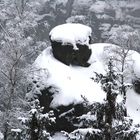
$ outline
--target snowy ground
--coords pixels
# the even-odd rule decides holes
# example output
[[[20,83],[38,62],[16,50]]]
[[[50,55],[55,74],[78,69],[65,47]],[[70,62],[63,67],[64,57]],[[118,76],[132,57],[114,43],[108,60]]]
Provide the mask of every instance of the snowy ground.
[[[105,97],[105,93],[101,90],[100,85],[94,82],[91,78],[95,76],[94,73],[95,72],[101,73],[105,73],[104,56],[104,50],[106,46],[110,46],[112,45],[97,43],[99,44],[95,44],[91,45],[92,53],[92,55],[89,61],[91,64],[88,68],[77,66],[68,66],[62,63],[54,58],[51,51],[51,47],[49,47],[45,50],[43,52],[36,60],[34,65],[38,67],[39,68],[47,69],[48,79],[42,79],[45,85],[52,85],[57,89],[58,93],[54,95],[54,98],[51,105],[55,107],[59,105],[67,105],[71,103],[77,103],[81,101],[82,100],[81,95],[87,97],[89,101],[97,101],[102,102]],[[127,104],[128,113],[134,120],[134,122],[139,123],[140,123],[139,117],[140,115],[140,96],[131,89],[131,90],[128,91],[127,96],[127,101],[126,106]],[[134,68],[134,73],[135,71],[138,76],[140,73],[140,66],[139,62],[140,58],[140,54],[133,52],[131,57],[133,60],[134,64],[132,68]]]

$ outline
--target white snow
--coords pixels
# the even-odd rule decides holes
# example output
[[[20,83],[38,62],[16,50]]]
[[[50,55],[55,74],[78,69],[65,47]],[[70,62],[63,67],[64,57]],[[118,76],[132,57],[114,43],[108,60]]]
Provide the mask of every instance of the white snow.
[[[50,34],[49,34],[51,38],[51,40],[56,41],[62,42],[64,44],[72,44],[74,47],[74,49],[78,49],[76,45],[78,43],[84,45],[89,45],[89,35],[90,37],[92,32],[91,28],[85,25],[84,25],[77,23],[66,23],[68,24],[63,24],[55,27],[51,30]]]
[[[96,133],[101,132],[101,130],[92,128],[80,128],[82,129],[78,129],[72,132],[73,133],[75,133],[80,132],[82,135],[86,135],[88,133],[92,134],[93,132]]]
[[[126,101],[127,109],[129,114],[132,118],[134,121],[134,123],[140,123],[140,118],[139,120],[140,112],[140,95],[136,93],[135,93],[133,89],[132,89],[128,91],[127,94],[127,103]]]
[[[98,67],[98,60],[97,62],[93,62],[91,66],[87,68],[83,67],[80,67],[68,66],[62,63],[54,58],[51,52],[51,48],[49,47],[39,56],[35,62],[35,65],[39,68],[46,68],[49,74],[48,79],[44,79],[44,83],[47,85],[51,85],[57,88],[55,89],[58,90],[58,93],[54,95],[54,98],[51,104],[54,107],[60,105],[68,105],[71,103],[77,103],[82,101],[81,95],[85,96],[87,98],[91,101],[97,101],[102,102],[105,97],[105,93],[101,90],[100,86],[91,79],[94,75],[94,71],[102,72],[105,70],[100,70],[97,68],[97,70],[93,67],[97,67]],[[102,69],[102,66],[99,62],[99,67],[101,67]]]
[[[136,52],[132,54],[132,59],[134,63],[133,65],[134,67],[134,72],[138,78],[139,76],[140,78],[140,62],[139,64],[140,58],[140,54]]]
[[[67,136],[66,138],[63,133],[55,133],[52,138],[52,140],[67,140]]]
[[[4,139],[4,135],[0,132],[0,140],[3,140]]]
[[[110,37],[111,36],[110,40],[111,38],[115,38],[119,36],[120,36],[121,33],[121,37],[125,39],[129,39],[130,36],[136,34],[137,34],[135,30],[131,27],[127,25],[123,25],[119,26],[118,25],[114,25],[109,32]]]
[[[46,77],[47,74],[47,78],[42,79],[42,82],[47,86],[51,85],[54,86],[54,87],[57,92],[54,96],[54,98],[51,103],[51,106],[54,107],[61,105],[68,105],[72,103],[78,103],[82,101],[81,95],[85,96],[89,101],[103,102],[105,98],[105,94],[101,88],[99,84],[95,83],[91,78],[95,76],[94,72],[105,74],[105,55],[107,55],[110,53],[105,53],[106,48],[110,46],[110,48],[115,47],[117,46],[115,45],[103,43],[96,43],[98,44],[93,44],[89,47],[92,49],[92,54],[89,60],[90,66],[88,67],[72,66],[68,66],[62,63],[54,58],[52,52],[51,47],[49,47],[45,50],[43,52],[36,60],[34,64],[37,68],[44,69],[42,70],[46,69],[47,73],[46,75],[43,73],[40,75]],[[128,91],[127,96],[127,101],[126,106],[127,104],[128,113],[134,120],[136,122],[140,122],[139,118],[140,114],[140,95],[136,94],[133,89],[132,89]],[[134,51],[131,52],[132,56],[131,57],[133,61],[132,71],[134,71],[137,76],[140,76],[140,66],[139,62],[140,58],[140,54],[139,54]],[[117,101],[121,100],[120,95]],[[131,77],[130,76],[128,77],[133,78],[133,74]]]
[[[83,115],[79,117],[81,120],[91,120],[92,121],[97,120],[97,117],[94,115],[90,113],[92,112],[88,112],[88,113]]]
[[[82,15],[76,15],[74,16],[69,17],[66,21],[68,23],[76,23],[74,22],[78,20],[79,21],[83,21],[83,24],[86,19],[86,16]]]
[[[22,133],[20,132],[23,130],[19,129],[11,129],[12,132]]]

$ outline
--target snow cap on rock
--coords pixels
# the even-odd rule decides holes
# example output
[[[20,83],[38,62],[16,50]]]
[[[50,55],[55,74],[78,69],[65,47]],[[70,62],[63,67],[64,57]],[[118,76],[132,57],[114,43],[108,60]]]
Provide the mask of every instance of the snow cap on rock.
[[[55,27],[51,30],[49,36],[50,34],[50,37],[51,41],[55,41],[60,42],[63,44],[72,44],[74,47],[74,49],[78,49],[76,45],[76,44],[87,45],[88,47],[90,39],[92,31],[93,30],[89,27],[88,26],[77,23],[68,23],[66,24],[59,25]]]

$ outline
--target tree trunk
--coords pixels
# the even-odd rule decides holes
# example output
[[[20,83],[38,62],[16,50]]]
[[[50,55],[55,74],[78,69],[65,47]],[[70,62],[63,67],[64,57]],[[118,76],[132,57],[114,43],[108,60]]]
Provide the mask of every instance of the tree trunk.
[[[39,140],[39,128],[37,119],[35,115],[34,113],[32,117],[30,131],[31,131],[30,136],[31,136],[31,140]]]

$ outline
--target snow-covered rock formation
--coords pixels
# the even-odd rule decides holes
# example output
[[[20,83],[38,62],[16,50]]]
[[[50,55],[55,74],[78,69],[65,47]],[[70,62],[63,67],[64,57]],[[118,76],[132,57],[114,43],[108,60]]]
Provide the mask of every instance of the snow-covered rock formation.
[[[89,49],[89,45],[92,31],[90,27],[80,24],[73,24],[69,23],[67,24],[59,25],[52,29],[49,35],[50,37],[52,47],[52,51],[55,58],[68,65],[72,64],[74,65],[89,66],[89,64],[87,62],[91,54],[91,50]]]
[[[73,126],[67,115],[66,119],[64,116],[69,114],[73,114],[77,116],[81,115],[84,112],[82,103],[84,99],[80,96],[86,97],[90,102],[104,102],[105,96],[106,98],[106,93],[101,89],[101,85],[94,82],[95,72],[101,74],[106,74],[106,64],[109,57],[115,57],[120,58],[112,51],[115,47],[118,50],[122,49],[120,47],[112,44],[99,43],[93,44],[89,44],[91,29],[86,26],[77,24],[81,27],[79,27],[76,25],[68,24],[66,25],[61,25],[57,27],[59,28],[54,28],[50,33],[50,37],[52,45],[44,50],[38,57],[35,62],[33,66],[40,70],[34,71],[33,80],[33,84],[35,88],[34,92],[39,98],[41,105],[45,107],[45,111],[48,111],[53,108],[55,112],[57,124],[56,129],[59,130],[65,130],[71,132],[77,126]],[[66,48],[70,47],[73,52],[74,50],[76,54],[80,49],[79,44],[85,45],[80,47],[86,47],[90,52],[91,50],[91,55],[87,56],[90,57],[85,62],[91,64],[87,67],[83,67],[80,62],[77,62],[77,66],[73,65],[68,66],[69,64],[73,64],[71,60],[69,63],[65,63],[66,55],[62,48]],[[140,77],[140,66],[139,62],[140,58],[140,54],[134,51],[129,51],[129,55],[128,62],[126,66],[126,76],[127,82],[132,83],[135,77]],[[128,90],[127,95],[126,103],[129,115],[134,119],[134,122],[140,122],[138,118],[140,114],[140,101],[139,103],[140,98],[138,94],[132,89]],[[64,56],[62,61],[56,54],[55,46],[61,56]],[[122,96],[117,96],[117,102],[122,101]],[[117,70],[119,65],[116,61],[115,65]],[[69,124],[69,128],[65,127]],[[70,28],[67,31],[66,27]],[[69,53],[69,48],[66,52]],[[82,56],[82,53],[78,54]],[[73,28],[75,30],[72,32]],[[64,34],[64,39],[62,38]],[[79,28],[75,28],[76,26]]]

